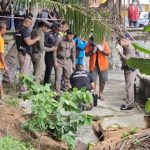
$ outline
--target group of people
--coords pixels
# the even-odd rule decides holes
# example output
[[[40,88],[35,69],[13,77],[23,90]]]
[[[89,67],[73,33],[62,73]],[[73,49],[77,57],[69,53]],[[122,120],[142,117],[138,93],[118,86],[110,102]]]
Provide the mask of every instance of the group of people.
[[[16,34],[16,41],[18,52],[18,58],[20,66],[20,72],[26,75],[29,75],[30,62],[32,61],[34,69],[33,75],[35,76],[35,79],[38,83],[42,83],[42,81],[46,84],[50,82],[51,72],[54,67],[55,73],[55,90],[60,94],[62,87],[62,79],[64,82],[64,89],[62,90],[67,90],[75,87],[79,88],[86,87],[90,91],[95,88],[97,76],[98,75],[100,81],[99,84],[100,89],[99,96],[100,100],[104,100],[103,93],[105,83],[108,79],[108,64],[107,57],[110,53],[109,47],[105,39],[103,40],[102,44],[95,44],[93,35],[92,35],[87,43],[83,38],[79,37],[75,37],[74,33],[67,27],[65,29],[64,26],[67,26],[65,22],[60,23],[58,22],[54,22],[51,24],[46,21],[42,21],[38,23],[38,27],[34,28],[31,32],[30,28],[32,24],[32,20],[31,16],[26,16],[24,19],[22,24]],[[84,55],[90,56],[90,60],[89,64],[90,74],[84,70]],[[23,91],[27,91],[26,87],[22,86],[20,90]],[[44,73],[44,79],[42,78]],[[51,30],[48,29],[51,28]]]
[[[101,100],[105,100],[104,95],[104,90],[105,84],[108,79],[108,73],[109,63],[107,58],[110,54],[110,49],[107,42],[104,37],[101,44],[97,44],[94,39],[94,36],[91,36],[87,42],[83,38],[79,37],[75,37],[74,33],[70,30],[66,23],[67,22],[53,22],[52,24],[46,21],[39,22],[37,27],[31,30],[32,22],[32,17],[29,15],[27,15],[18,29],[15,36],[18,53],[18,57],[20,68],[20,73],[26,75],[30,75],[30,66],[32,61],[34,70],[33,74],[35,77],[36,82],[46,84],[50,82],[51,73],[54,67],[55,73],[55,88],[56,92],[61,93],[62,89],[62,79],[63,81],[64,91],[68,90],[71,88],[76,88],[80,89],[84,87],[89,91],[96,90],[97,76],[99,79],[99,87],[98,98]],[[125,104],[121,106],[121,110],[129,110],[134,108],[134,81],[136,77],[136,70],[132,68],[129,68],[126,62],[127,59],[135,56],[135,49],[132,47],[131,42],[126,36],[119,36],[117,49],[123,63],[122,68],[124,71],[126,86],[127,95]],[[3,94],[2,87],[2,77],[4,69],[8,73],[8,69],[4,59],[4,41],[2,36],[6,31],[6,26],[4,22],[0,22],[0,83],[0,94],[2,99]],[[84,67],[84,55],[90,57],[89,62],[89,72],[86,71]],[[23,84],[20,88],[20,92],[28,91]]]

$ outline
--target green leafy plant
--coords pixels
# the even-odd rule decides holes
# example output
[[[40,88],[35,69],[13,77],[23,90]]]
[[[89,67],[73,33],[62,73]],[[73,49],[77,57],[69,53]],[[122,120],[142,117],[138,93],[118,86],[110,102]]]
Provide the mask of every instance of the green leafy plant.
[[[150,75],[150,59],[135,58],[130,58],[129,60],[128,58],[127,64],[132,68],[140,69],[138,70],[143,74]],[[144,47],[137,43],[134,43],[132,44],[134,48],[144,53],[149,54],[150,54],[150,50]],[[148,32],[149,30],[150,32],[150,26],[146,26],[145,28],[144,26],[144,31]]]
[[[150,113],[150,97],[146,103],[145,107],[145,111],[148,113]]]
[[[123,132],[121,138],[126,140],[129,139],[129,136],[132,135],[136,134],[138,132],[138,128],[136,127],[132,127],[134,128],[131,128],[129,132]]]
[[[15,99],[14,98],[10,98],[6,100],[6,104],[10,106],[17,107],[19,106],[19,102]]]
[[[7,136],[5,137],[0,138],[0,149],[3,150],[37,150],[34,148],[30,145],[19,141],[12,137]]]
[[[142,143],[137,139],[132,143],[135,145]]]
[[[129,133],[128,132],[124,132],[121,137],[124,139],[129,139]]]
[[[25,95],[23,97],[24,99],[28,99],[32,101],[32,116],[24,125],[24,129],[29,130],[37,130],[41,132],[45,131],[50,132],[53,136],[55,138],[59,140],[61,140],[67,143],[70,149],[74,148],[76,142],[74,133],[75,134],[78,128],[86,124],[91,124],[92,120],[92,117],[88,115],[82,114],[81,111],[78,106],[80,102],[81,103],[84,104],[93,102],[92,101],[92,97],[90,93],[84,89],[80,91],[76,89],[72,91],[68,92],[64,92],[61,96],[57,95],[57,93],[51,90],[49,85],[44,86],[37,83],[36,83],[32,77],[26,77],[22,76],[21,79],[22,83],[28,87],[28,91],[30,91]]]
[[[130,130],[130,135],[136,134],[138,132],[138,128],[136,127],[132,128]]]

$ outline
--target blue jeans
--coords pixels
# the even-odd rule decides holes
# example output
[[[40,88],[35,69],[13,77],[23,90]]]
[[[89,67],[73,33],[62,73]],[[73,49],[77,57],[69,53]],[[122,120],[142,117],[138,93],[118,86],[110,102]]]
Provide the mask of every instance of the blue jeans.
[[[129,27],[133,26],[136,27],[138,26],[138,21],[135,21],[129,20]]]

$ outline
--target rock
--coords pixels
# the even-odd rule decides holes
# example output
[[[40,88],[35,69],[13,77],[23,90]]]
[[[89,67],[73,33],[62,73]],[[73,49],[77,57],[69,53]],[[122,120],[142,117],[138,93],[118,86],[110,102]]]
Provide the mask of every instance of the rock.
[[[92,143],[97,143],[99,140],[95,134],[93,130],[92,126],[83,126],[85,127],[81,127],[80,130],[77,131],[76,136],[76,141],[78,141],[87,145],[87,144]]]
[[[94,121],[92,126],[94,131],[94,132],[100,141],[103,141],[104,139],[104,131],[101,126],[99,121],[95,122]]]
[[[87,149],[87,145],[86,144],[79,141],[78,141],[76,145],[74,150],[86,150]]]
[[[25,110],[30,114],[32,111],[32,105],[31,101],[27,100],[25,101],[24,101],[20,103],[20,107],[25,108],[23,109],[27,109]]]

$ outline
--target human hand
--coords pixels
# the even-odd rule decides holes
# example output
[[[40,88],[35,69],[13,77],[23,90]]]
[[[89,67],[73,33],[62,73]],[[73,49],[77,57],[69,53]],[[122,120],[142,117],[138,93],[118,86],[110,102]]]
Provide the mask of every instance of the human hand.
[[[97,47],[97,48],[101,53],[104,49],[104,46],[99,44],[95,46]]]
[[[40,40],[40,36],[37,36],[36,39],[36,41],[39,41]]]
[[[75,71],[76,67],[74,63],[73,62],[72,67],[73,71]]]
[[[53,51],[56,51],[57,49],[57,47],[55,46],[53,46]]]
[[[95,46],[94,45],[93,53],[96,53],[97,51],[97,47]]]
[[[123,53],[123,47],[118,44],[116,45],[116,49],[117,49],[119,53]]]
[[[55,69],[59,68],[58,67],[58,63],[56,61],[54,64]]]

